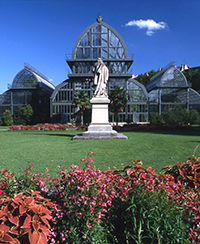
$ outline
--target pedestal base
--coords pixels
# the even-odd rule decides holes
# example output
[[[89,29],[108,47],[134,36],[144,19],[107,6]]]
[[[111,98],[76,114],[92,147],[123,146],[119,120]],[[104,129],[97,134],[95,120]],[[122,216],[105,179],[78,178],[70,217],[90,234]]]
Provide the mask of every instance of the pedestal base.
[[[121,133],[116,132],[118,131],[113,130],[111,131],[87,131],[82,133],[84,134],[80,134],[73,137],[73,140],[81,140],[98,139],[128,139],[127,136],[126,136]]]
[[[73,140],[79,140],[98,139],[129,139],[124,135],[112,129],[112,127],[108,121],[109,121],[108,116],[108,105],[111,101],[106,97],[93,97],[90,101],[92,105],[92,121],[88,128],[88,131],[83,132],[83,134],[80,134],[73,137]]]

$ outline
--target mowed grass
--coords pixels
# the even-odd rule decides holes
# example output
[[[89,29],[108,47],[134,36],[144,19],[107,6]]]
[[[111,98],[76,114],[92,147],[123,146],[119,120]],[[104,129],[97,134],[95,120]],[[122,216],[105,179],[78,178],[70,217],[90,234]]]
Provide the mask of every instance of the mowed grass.
[[[49,172],[53,177],[57,171],[57,167],[63,168],[67,168],[72,164],[79,165],[81,159],[87,156],[88,152],[93,151],[94,153],[93,157],[95,166],[102,170],[106,170],[113,165],[118,169],[123,165],[132,165],[131,159],[142,161],[145,168],[152,167],[159,173],[164,166],[171,164],[175,164],[179,161],[184,162],[190,157],[191,157],[195,148],[200,142],[200,129],[194,129],[187,131],[166,131],[162,130],[158,131],[139,131],[123,132],[128,138],[128,140],[79,140],[73,141],[72,137],[80,132],[74,130],[62,131],[0,131],[0,160],[1,168],[8,169],[17,173],[24,169],[29,163],[34,165],[34,172],[44,172],[47,167],[49,168]],[[195,155],[200,157],[200,148],[197,148]]]

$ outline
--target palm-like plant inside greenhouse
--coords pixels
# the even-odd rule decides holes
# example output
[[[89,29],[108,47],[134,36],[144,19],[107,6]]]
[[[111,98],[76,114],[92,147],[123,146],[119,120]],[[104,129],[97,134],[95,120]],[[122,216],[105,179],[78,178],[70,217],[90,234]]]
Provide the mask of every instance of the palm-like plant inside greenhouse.
[[[89,109],[91,108],[90,99],[90,98],[87,92],[83,91],[77,91],[74,97],[73,101],[73,105],[79,107],[81,116],[81,125],[83,125],[83,116],[84,110]]]

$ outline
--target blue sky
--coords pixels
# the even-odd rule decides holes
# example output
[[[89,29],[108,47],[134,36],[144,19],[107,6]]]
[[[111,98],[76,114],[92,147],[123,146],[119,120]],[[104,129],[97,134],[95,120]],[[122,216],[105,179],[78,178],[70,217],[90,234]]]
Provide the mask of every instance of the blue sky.
[[[7,88],[7,84],[11,84],[16,74],[24,68],[24,63],[27,62],[46,76],[52,79],[52,83],[56,86],[66,79],[69,68],[66,63],[65,58],[65,54],[70,55],[77,38],[87,27],[95,22],[99,12],[102,15],[104,22],[113,27],[122,37],[128,49],[129,56],[134,55],[134,62],[130,70],[134,75],[144,73],[153,69],[157,70],[174,60],[179,67],[183,62],[192,67],[200,66],[200,0],[89,0],[0,0],[0,94],[4,92]]]

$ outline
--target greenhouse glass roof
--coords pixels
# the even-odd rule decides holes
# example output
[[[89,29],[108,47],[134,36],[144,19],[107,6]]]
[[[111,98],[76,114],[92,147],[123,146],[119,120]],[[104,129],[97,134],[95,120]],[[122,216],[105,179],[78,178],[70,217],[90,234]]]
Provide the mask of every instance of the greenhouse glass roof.
[[[152,90],[159,88],[184,88],[188,87],[188,84],[186,79],[182,72],[178,69],[177,69],[173,63],[171,63],[168,65],[162,70],[152,77],[150,81],[146,86],[147,91],[149,92]]]
[[[84,76],[93,76],[92,72],[92,68],[98,58],[101,58],[109,69],[110,76],[117,76],[118,74],[122,74],[126,76],[130,76],[127,72],[133,62],[133,59],[128,58],[127,48],[122,38],[115,29],[103,22],[103,19],[99,16],[96,22],[84,30],[81,34],[77,39],[74,46],[72,51],[72,55],[71,59],[67,59],[67,62],[73,74],[69,74],[69,77],[74,77],[78,75]]]
[[[74,46],[72,54],[72,59],[94,59],[96,60],[99,56],[103,59],[123,59],[128,58],[128,55],[126,46],[121,36],[110,26],[103,22],[103,21],[100,16],[97,20],[97,22],[85,29],[82,33],[78,38]]]
[[[12,84],[12,89],[21,89],[26,88],[31,89],[36,88],[39,83],[39,86],[47,89],[52,91],[56,88],[48,81],[50,80],[30,65],[26,63],[23,70],[20,71],[15,77]]]

